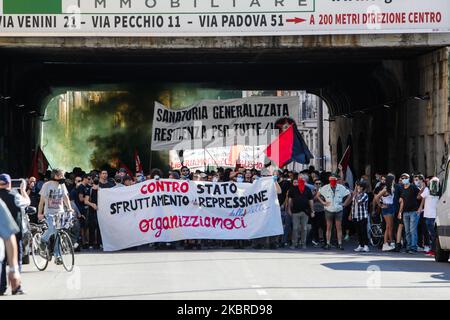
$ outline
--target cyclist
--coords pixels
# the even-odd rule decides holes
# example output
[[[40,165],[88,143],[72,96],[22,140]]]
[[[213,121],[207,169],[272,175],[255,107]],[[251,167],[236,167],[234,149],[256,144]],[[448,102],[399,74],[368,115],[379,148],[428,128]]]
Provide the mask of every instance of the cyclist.
[[[38,211],[38,219],[41,220],[45,217],[48,227],[42,236],[41,249],[45,250],[51,236],[56,234],[56,230],[53,224],[53,216],[64,211],[64,203],[68,209],[68,211],[73,212],[65,183],[64,171],[59,169],[53,169],[51,172],[51,180],[45,183],[41,188],[40,195],[41,196]],[[62,261],[58,246],[56,245],[54,255],[56,264],[62,264]]]

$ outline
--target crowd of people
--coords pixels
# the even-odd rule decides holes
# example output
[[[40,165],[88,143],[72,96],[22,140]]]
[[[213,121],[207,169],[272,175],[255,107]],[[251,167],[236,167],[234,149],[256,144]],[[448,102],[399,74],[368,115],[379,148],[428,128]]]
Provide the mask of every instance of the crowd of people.
[[[438,199],[439,181],[437,177],[425,177],[420,174],[410,175],[404,172],[397,180],[394,174],[376,174],[373,184],[367,175],[357,180],[353,189],[345,180],[341,166],[336,173],[318,171],[312,166],[302,171],[276,170],[270,174],[268,170],[219,168],[215,171],[205,172],[198,170],[192,171],[187,167],[170,171],[165,176],[161,170],[153,169],[147,176],[141,173],[131,176],[124,168],[117,171],[105,170],[93,170],[87,173],[76,167],[70,174],[56,168],[39,177],[31,177],[17,190],[11,189],[11,178],[6,174],[0,175],[0,220],[0,235],[7,244],[7,259],[3,263],[0,295],[6,291],[6,262],[10,265],[10,281],[15,293],[21,292],[20,283],[17,279],[21,268],[21,213],[24,207],[30,205],[37,208],[37,215],[31,217],[32,222],[38,223],[44,219],[49,219],[54,212],[66,209],[75,213],[76,222],[70,232],[76,251],[102,249],[102,240],[97,215],[98,189],[124,187],[148,180],[161,178],[216,182],[252,183],[264,176],[272,176],[277,190],[283,229],[283,235],[250,240],[187,240],[168,243],[156,243],[149,245],[157,250],[182,248],[187,249],[197,249],[230,247],[234,248],[275,249],[281,248],[304,249],[308,246],[344,250],[344,244],[354,237],[358,244],[354,252],[368,252],[371,240],[370,225],[374,223],[382,224],[384,239],[381,247],[382,251],[416,253],[421,250],[428,255],[433,256],[436,237],[434,223]],[[49,220],[49,227],[42,237],[44,246],[54,231]],[[7,210],[18,228],[6,218]],[[58,252],[55,252],[55,263],[61,263]],[[17,248],[17,254],[12,253],[14,249],[12,243]]]

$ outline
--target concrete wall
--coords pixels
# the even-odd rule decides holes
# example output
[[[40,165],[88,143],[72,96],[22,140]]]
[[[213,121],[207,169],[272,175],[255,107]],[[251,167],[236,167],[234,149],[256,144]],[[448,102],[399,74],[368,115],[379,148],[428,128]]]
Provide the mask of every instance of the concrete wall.
[[[398,81],[397,95],[389,104],[391,108],[380,107],[370,111],[368,115],[356,115],[351,119],[337,117],[335,122],[331,122],[330,135],[330,141],[332,148],[333,169],[335,168],[339,157],[337,153],[338,139],[342,141],[341,149],[345,151],[347,139],[351,135],[353,144],[352,165],[357,175],[366,174],[373,176],[375,168],[381,173],[393,172],[399,174],[403,172],[420,172],[427,175],[433,175],[442,173],[448,155],[449,141],[449,53],[446,47],[427,54],[422,55],[414,59],[403,61],[385,61],[384,68]],[[430,94],[430,100],[418,100],[413,97],[424,94]]]

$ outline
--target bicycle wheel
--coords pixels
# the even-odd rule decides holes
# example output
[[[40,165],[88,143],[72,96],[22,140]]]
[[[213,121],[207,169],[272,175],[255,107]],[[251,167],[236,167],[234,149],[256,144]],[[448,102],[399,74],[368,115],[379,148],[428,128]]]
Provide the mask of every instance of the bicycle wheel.
[[[47,247],[44,251],[40,249],[41,242],[41,238],[42,234],[41,233],[37,233],[33,236],[32,241],[32,258],[34,263],[36,267],[39,271],[43,271],[47,268],[49,260],[49,253]]]
[[[67,272],[71,272],[73,270],[75,261],[73,245],[71,240],[69,236],[66,232],[62,230],[58,232],[58,236],[59,248],[62,260],[63,265],[65,269]]]

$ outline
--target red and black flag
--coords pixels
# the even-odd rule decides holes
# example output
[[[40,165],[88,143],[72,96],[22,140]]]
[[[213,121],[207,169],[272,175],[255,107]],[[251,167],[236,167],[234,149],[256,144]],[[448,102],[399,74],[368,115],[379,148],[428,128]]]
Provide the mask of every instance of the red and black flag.
[[[289,124],[286,120],[286,125],[283,126],[282,131],[276,139],[266,148],[265,153],[268,158],[277,164],[279,168],[283,167],[294,161],[301,164],[309,164],[310,160],[314,158],[300,133],[297,128],[296,123],[291,120]]]
[[[37,150],[33,152],[33,159],[31,172],[30,176],[37,178],[39,177],[39,173],[41,174],[45,174],[49,166],[49,163],[42,150],[40,146],[39,146]]]

